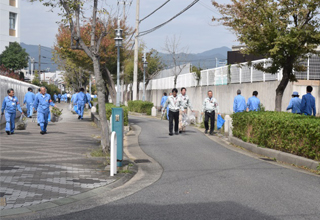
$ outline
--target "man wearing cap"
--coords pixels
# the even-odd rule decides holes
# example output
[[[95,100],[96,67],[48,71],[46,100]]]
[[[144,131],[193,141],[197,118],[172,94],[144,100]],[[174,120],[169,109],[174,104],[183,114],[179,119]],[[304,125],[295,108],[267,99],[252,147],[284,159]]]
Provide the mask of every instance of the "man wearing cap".
[[[219,106],[217,101],[214,97],[213,99],[213,93],[210,89],[208,92],[208,97],[206,98],[205,99],[203,103],[203,110],[202,114],[205,114],[205,118],[204,122],[205,128],[205,134],[207,134],[209,129],[209,118],[210,120],[210,135],[213,135],[215,120],[215,116],[216,110],[220,116]]]
[[[260,110],[260,100],[256,97],[258,96],[258,92],[256,91],[254,91],[253,94],[253,96],[248,99],[247,106],[247,111],[256,111]]]
[[[302,114],[308,115],[312,115],[315,116],[316,114],[315,98],[311,95],[312,90],[313,90],[312,86],[307,86],[307,94],[305,95],[303,95],[300,108]]]
[[[287,106],[287,110],[288,110],[292,109],[292,113],[299,114],[301,114],[300,108],[301,104],[301,98],[300,100],[298,92],[293,92],[292,96],[292,100],[291,98],[288,108]]]
[[[181,89],[181,94],[178,95],[178,99],[179,98],[181,102],[181,106],[182,108],[179,113],[179,133],[182,133],[180,132],[185,131],[185,126],[183,126],[182,119],[183,115],[186,114],[187,114],[187,108],[189,108],[193,113],[193,111],[190,100],[187,94],[186,93],[186,89],[187,88],[183,87]]]
[[[237,91],[237,95],[234,99],[233,110],[235,113],[240,112],[242,112],[246,110],[246,102],[245,98],[241,95],[241,91],[239,88]]]

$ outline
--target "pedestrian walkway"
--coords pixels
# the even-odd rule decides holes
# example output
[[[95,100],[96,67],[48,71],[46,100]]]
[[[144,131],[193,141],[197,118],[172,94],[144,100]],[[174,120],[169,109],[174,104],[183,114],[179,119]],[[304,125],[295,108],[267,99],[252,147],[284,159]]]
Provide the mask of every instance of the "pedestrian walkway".
[[[85,192],[91,189],[112,183],[117,179],[114,177],[109,177],[109,171],[105,170],[106,157],[91,157],[90,152],[94,149],[99,149],[100,130],[94,126],[90,119],[89,111],[84,116],[84,121],[79,121],[77,116],[68,111],[68,104],[61,103],[56,105],[60,108],[63,108],[62,121],[55,123],[49,122],[47,135],[41,135],[39,126],[30,119],[28,123],[27,130],[22,131],[16,130],[14,135],[8,136],[2,128],[0,132],[0,197],[1,200],[0,210],[29,206],[59,199]]]

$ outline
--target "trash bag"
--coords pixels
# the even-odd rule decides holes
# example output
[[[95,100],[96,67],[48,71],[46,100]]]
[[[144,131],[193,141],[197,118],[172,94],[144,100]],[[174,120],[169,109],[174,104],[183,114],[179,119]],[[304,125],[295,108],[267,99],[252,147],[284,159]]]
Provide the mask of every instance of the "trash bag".
[[[217,124],[217,128],[218,130],[221,129],[225,122],[225,120],[220,116],[222,115],[218,115]]]
[[[61,116],[62,114],[63,109],[60,110],[60,109],[53,107],[51,111],[52,115],[51,116],[51,122],[58,122],[62,120]]]
[[[183,113],[182,116],[182,121],[181,119],[182,123],[182,127],[183,125],[184,127],[190,124],[190,122],[189,118],[187,114]]]
[[[78,106],[76,104],[73,109],[73,110],[77,115],[78,113]]]
[[[27,117],[25,115],[21,115],[18,122],[17,123],[17,130],[26,130],[27,126]]]
[[[189,120],[190,124],[195,124],[196,122],[196,118],[194,113],[193,113],[189,116]]]
[[[21,108],[24,114],[27,115],[28,110],[27,107],[28,106],[22,106]]]

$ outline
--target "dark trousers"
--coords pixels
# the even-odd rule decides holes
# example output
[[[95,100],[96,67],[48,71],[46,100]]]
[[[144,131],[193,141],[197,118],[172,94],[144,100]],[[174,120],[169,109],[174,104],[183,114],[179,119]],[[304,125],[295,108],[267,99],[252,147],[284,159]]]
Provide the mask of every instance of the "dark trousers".
[[[213,111],[210,113],[206,111],[205,114],[205,121],[204,119],[205,129],[208,130],[209,130],[209,118],[210,120],[210,132],[213,132],[214,128],[215,118],[215,111]]]
[[[169,110],[169,133],[173,133],[173,119],[175,123],[175,132],[178,132],[179,118],[179,111],[175,112],[173,112]]]
[[[61,99],[59,98],[58,98],[58,102],[59,104]]]

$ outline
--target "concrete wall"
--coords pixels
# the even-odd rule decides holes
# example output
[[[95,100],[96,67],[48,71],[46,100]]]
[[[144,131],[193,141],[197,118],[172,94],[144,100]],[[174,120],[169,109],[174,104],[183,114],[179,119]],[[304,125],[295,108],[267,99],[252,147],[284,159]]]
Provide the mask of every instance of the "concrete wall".
[[[0,107],[2,107],[2,103],[4,99],[7,95],[7,91],[9,88],[13,88],[15,92],[15,95],[18,99],[21,107],[23,104],[25,94],[28,92],[28,87],[34,88],[33,89],[35,93],[37,93],[39,87],[32,84],[27,83],[17,80],[5,76],[1,76],[0,74]],[[4,116],[1,122],[1,123],[5,121]]]
[[[247,99],[252,96],[253,91],[258,91],[258,97],[267,110],[273,111],[275,108],[275,103],[276,89],[280,82],[278,81],[271,81],[267,82],[261,82],[251,83],[235,84],[212,86],[203,86],[193,87],[187,88],[187,93],[195,110],[200,111],[202,110],[202,104],[204,99],[207,95],[208,90],[213,90],[213,95],[217,100],[219,104],[220,108],[220,112],[226,114],[231,114],[233,111],[233,104],[234,98],[238,89],[242,90],[242,95]],[[316,99],[317,115],[319,115],[320,105],[320,81],[309,81],[300,81],[297,83],[289,83],[285,91],[282,102],[282,111],[286,111],[288,105],[293,91],[298,91],[300,95],[300,99],[306,92],[306,85],[312,85],[314,90],[313,90],[312,94]],[[160,103],[163,92],[167,92],[169,95],[170,90],[146,90],[146,100],[153,102],[156,107],[160,106]],[[142,97],[142,91],[140,91],[139,97]]]

